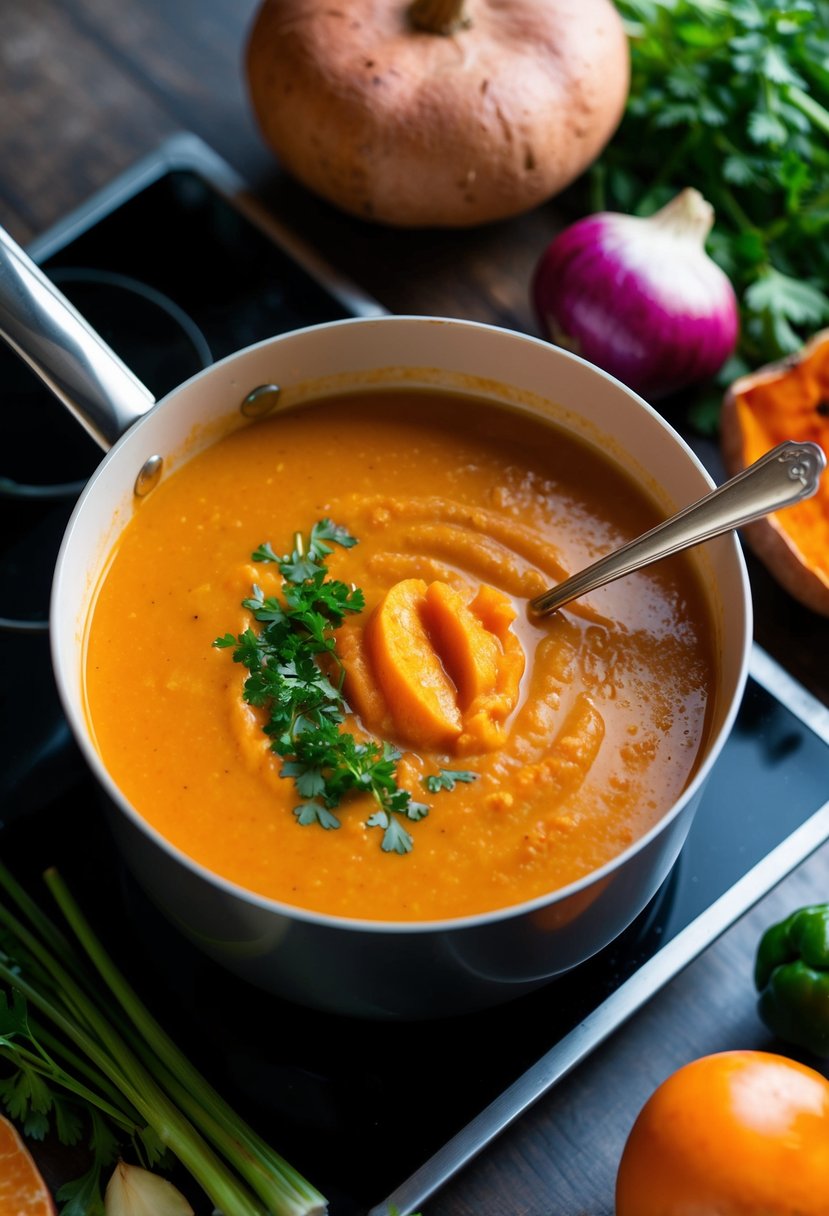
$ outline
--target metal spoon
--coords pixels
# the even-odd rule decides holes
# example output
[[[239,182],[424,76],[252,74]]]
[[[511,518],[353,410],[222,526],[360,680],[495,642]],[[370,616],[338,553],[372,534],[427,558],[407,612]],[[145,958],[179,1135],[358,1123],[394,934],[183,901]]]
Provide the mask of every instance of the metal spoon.
[[[638,569],[770,513],[810,497],[817,491],[821,475],[826,465],[826,457],[820,445],[810,442],[785,441],[773,449],[733,478],[657,526],[530,601],[530,612],[537,616],[547,616],[573,600]]]

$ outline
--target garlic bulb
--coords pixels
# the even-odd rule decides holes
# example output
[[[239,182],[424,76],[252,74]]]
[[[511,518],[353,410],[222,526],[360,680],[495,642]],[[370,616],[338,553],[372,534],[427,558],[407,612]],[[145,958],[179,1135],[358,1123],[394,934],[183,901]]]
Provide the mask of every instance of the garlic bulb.
[[[177,1188],[169,1181],[145,1169],[119,1161],[106,1188],[104,1206],[105,1216],[193,1216],[193,1208]]]

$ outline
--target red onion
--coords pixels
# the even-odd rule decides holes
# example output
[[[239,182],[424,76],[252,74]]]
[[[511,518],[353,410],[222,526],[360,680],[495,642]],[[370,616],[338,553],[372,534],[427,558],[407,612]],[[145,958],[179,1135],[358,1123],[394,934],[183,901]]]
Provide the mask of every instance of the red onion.
[[[739,330],[738,305],[729,279],[705,252],[704,243],[714,221],[713,209],[697,190],[687,187],[656,214],[646,218],[608,212],[592,215],[564,230],[550,243],[537,264],[532,285],[533,304],[543,333],[552,341],[583,356],[646,397],[659,398],[715,373],[734,350]]]

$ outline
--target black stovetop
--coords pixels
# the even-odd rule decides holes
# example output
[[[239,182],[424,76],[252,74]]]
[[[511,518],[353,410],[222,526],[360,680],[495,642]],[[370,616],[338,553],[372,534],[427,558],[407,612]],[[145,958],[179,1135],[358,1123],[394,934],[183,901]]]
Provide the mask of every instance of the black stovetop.
[[[679,863],[651,905],[615,944],[576,971],[509,1005],[477,1015],[417,1024],[378,1025],[295,1008],[233,979],[163,927],[117,859],[99,810],[94,786],[68,733],[52,679],[45,623],[50,579],[60,539],[79,488],[101,456],[92,442],[13,356],[0,349],[3,438],[0,460],[0,617],[26,621],[27,631],[0,629],[0,660],[4,673],[0,704],[0,796],[3,859],[32,883],[47,864],[57,863],[142,994],[219,1088],[330,1198],[333,1216],[348,1216],[377,1204],[481,1110],[632,977],[652,958],[819,810],[826,798],[829,745],[763,684],[751,679],[734,730],[714,770]],[[348,315],[348,307],[224,199],[199,171],[160,165],[156,175],[120,200],[44,261],[47,272],[144,382],[159,396],[214,359],[281,330]]]

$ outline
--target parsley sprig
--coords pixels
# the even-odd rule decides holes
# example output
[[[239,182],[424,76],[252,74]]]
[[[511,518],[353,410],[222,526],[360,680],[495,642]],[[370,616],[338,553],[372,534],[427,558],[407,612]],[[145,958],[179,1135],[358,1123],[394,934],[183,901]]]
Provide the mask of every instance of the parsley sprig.
[[[283,758],[281,776],[292,779],[302,800],[293,810],[299,825],[317,824],[328,831],[342,826],[336,810],[349,793],[369,793],[378,805],[366,825],[382,829],[382,851],[408,854],[414,841],[404,824],[424,818],[429,809],[397,784],[396,767],[400,754],[388,741],[360,740],[341,727],[349,710],[343,692],[344,669],[336,651],[334,632],[349,614],[362,612],[365,601],[361,590],[329,577],[325,560],[335,545],[348,549],[358,542],[346,529],[326,518],[314,524],[308,537],[295,533],[293,551],[280,557],[268,542],[259,546],[252,555],[254,562],[276,563],[283,580],[280,597],[266,595],[257,584],[243,605],[261,626],[259,632],[250,627],[237,636],[229,633],[213,642],[217,648],[233,648],[233,659],[249,671],[243,687],[244,700],[268,714],[263,728],[274,752]]]
[[[592,210],[622,210],[644,215],[653,212],[684,186],[696,186],[711,203],[717,215],[708,250],[732,279],[741,302],[742,330],[739,358],[725,367],[724,380],[794,350],[829,317],[829,6],[826,0],[795,0],[783,6],[775,0],[616,0],[630,35],[632,75],[629,103],[621,127],[592,172]]]
[[[477,779],[478,774],[467,770],[453,770],[440,768],[437,774],[426,775],[423,779],[423,784],[428,791],[436,793],[444,790],[450,792],[454,790],[457,783],[469,784]]]

